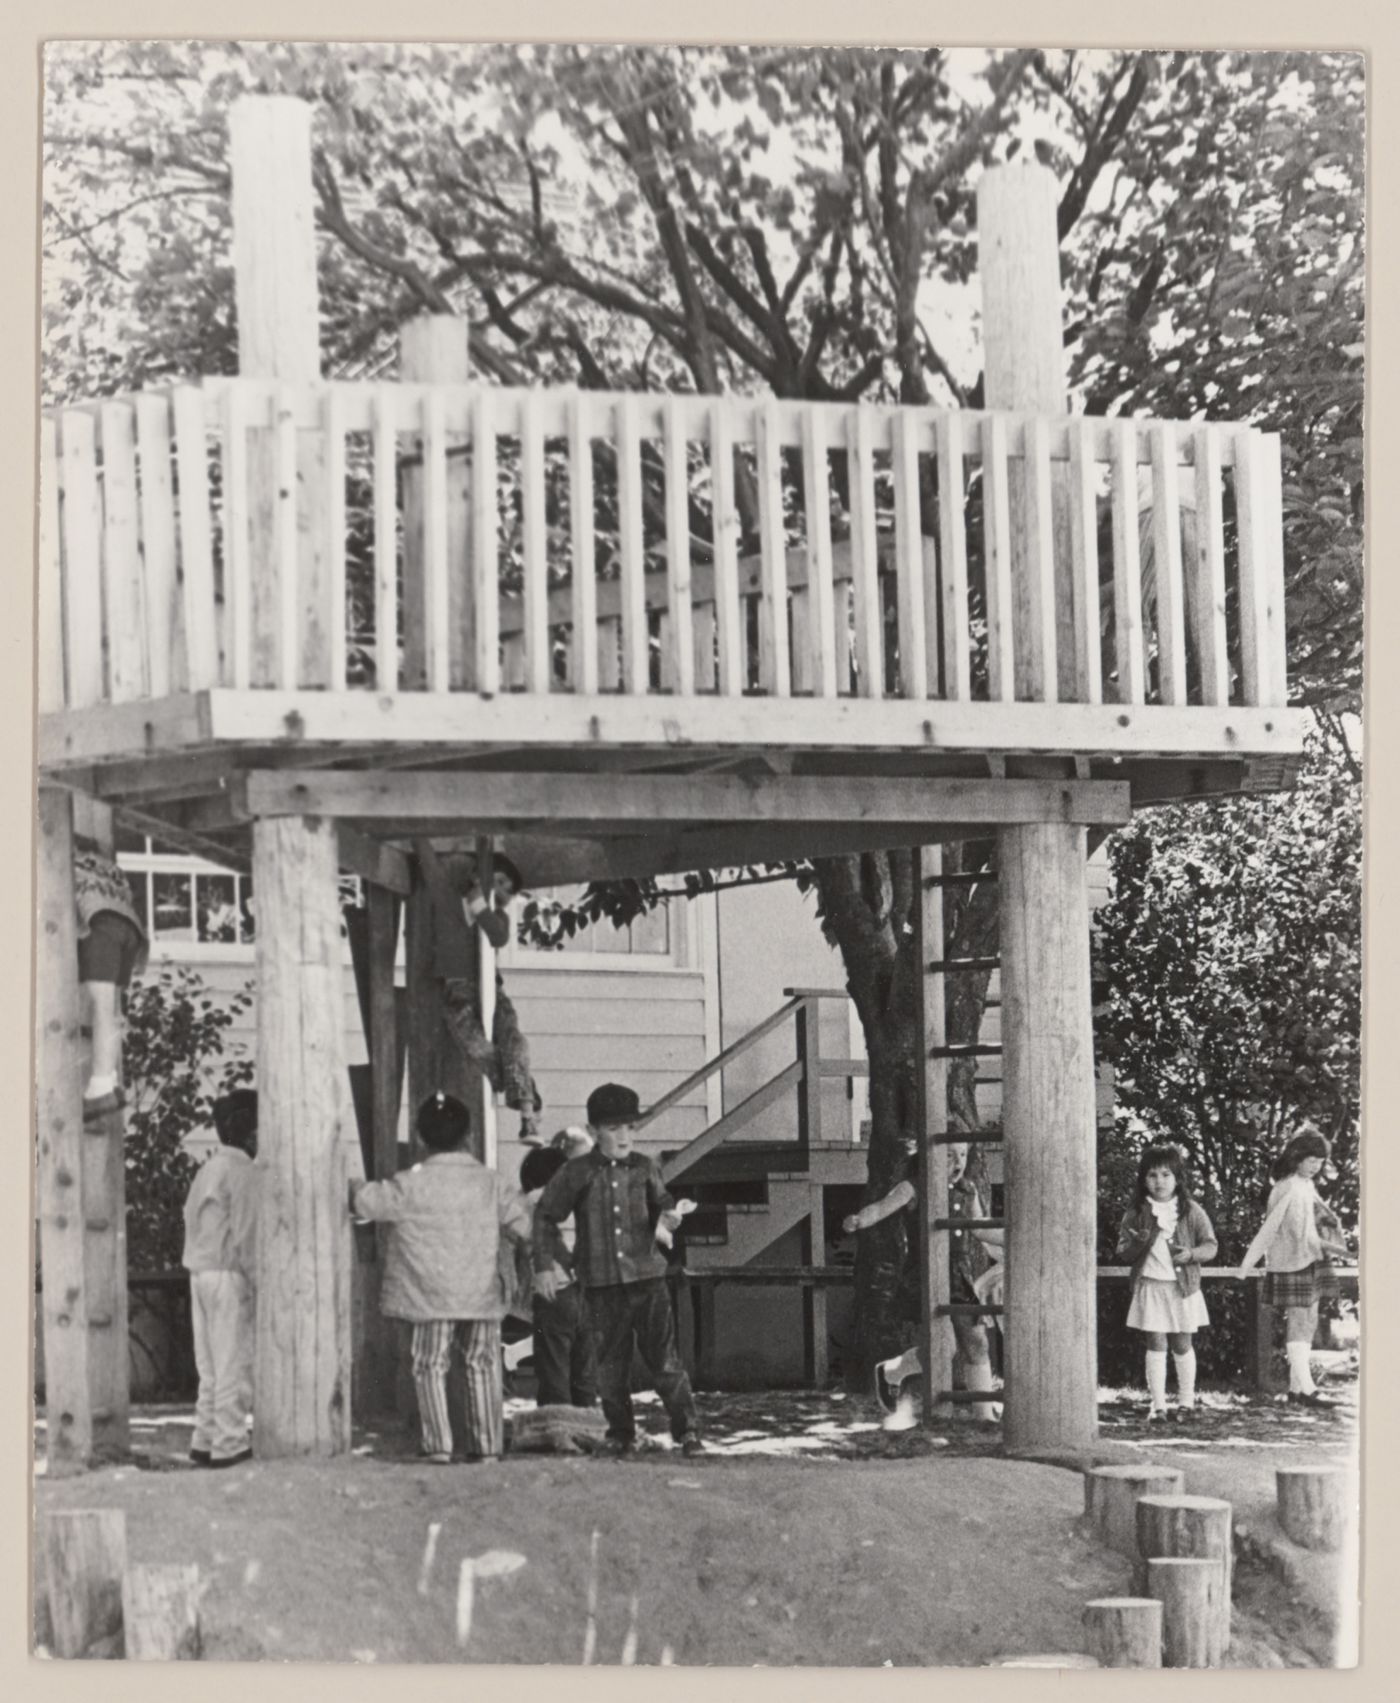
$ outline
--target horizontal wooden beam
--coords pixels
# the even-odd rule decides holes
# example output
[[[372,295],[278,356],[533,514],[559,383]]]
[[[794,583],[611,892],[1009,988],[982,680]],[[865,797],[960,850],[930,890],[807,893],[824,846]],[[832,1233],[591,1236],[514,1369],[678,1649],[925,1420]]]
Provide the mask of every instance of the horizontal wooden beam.
[[[502,823],[555,822],[647,831],[664,823],[821,824],[853,828],[867,822],[935,826],[944,823],[992,825],[1050,821],[1101,825],[1127,822],[1131,811],[1127,782],[1015,781],[716,775],[699,776],[494,774],[449,772],[277,770],[252,771],[228,793],[232,810],[250,816],[303,815],[399,822],[449,817],[487,827]]]
[[[210,694],[192,693],[157,699],[104,705],[40,715],[38,726],[38,758],[41,769],[87,764],[122,757],[138,757],[197,746],[212,739]]]

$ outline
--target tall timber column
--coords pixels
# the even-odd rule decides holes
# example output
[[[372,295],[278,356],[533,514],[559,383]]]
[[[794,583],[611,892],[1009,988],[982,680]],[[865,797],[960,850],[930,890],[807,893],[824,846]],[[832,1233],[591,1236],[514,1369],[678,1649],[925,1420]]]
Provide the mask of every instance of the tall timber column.
[[[1083,1447],[1097,1435],[1095,1319],[1096,1143],[1085,828],[1046,823],[1001,829],[998,836],[1007,1251],[1005,1334],[1008,1390],[1003,1429],[1008,1446],[1025,1449]],[[989,408],[1052,414],[1066,409],[1054,179],[1039,165],[1018,164],[986,172],[978,191],[979,263],[983,285],[986,397]],[[1012,486],[1017,697],[1054,704],[1066,656],[1054,573],[1033,575],[1029,543],[1039,495],[1022,473]],[[1055,559],[1068,560],[1057,538]]]
[[[344,1041],[344,991],[335,823],[324,817],[261,818],[253,826],[253,879],[257,905],[256,978],[259,1115],[259,1221],[254,1450],[259,1457],[344,1453],[350,1448],[350,1233],[342,1130],[352,1119]]]

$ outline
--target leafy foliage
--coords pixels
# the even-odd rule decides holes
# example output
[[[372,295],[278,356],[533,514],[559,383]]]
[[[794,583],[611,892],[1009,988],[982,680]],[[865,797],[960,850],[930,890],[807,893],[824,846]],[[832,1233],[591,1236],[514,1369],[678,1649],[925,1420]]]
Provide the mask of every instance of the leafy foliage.
[[[253,1062],[245,1056],[224,1057],[228,1030],[252,1004],[251,986],[216,1001],[196,974],[180,966],[166,966],[133,985],[128,995],[124,1058],[128,1098],[126,1147],[127,1259],[131,1272],[149,1272],[180,1267],[183,1241],[183,1202],[197,1167],[180,1145],[192,1131],[209,1124],[213,1097],[253,1080]]]

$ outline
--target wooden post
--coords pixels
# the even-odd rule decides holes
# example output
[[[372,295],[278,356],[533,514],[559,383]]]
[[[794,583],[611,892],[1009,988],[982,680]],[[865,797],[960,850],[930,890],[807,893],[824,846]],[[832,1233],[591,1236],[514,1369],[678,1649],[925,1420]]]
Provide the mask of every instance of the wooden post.
[[[229,113],[235,287],[241,375],[292,387],[315,384],[320,378],[319,332],[310,105],[294,97],[258,95],[241,98]],[[326,434],[319,429],[296,432],[285,442],[290,468],[276,426],[252,431],[248,450],[252,685],[344,686],[331,678],[332,630]]]
[[[351,1119],[343,1035],[343,983],[335,825],[322,817],[261,818],[253,824],[253,873],[258,902],[256,953],[260,1184],[254,1449],[260,1457],[344,1453],[350,1446],[350,1229],[340,1128]]]
[[[1095,1327],[1095,1115],[1085,831],[1081,828],[1047,824],[1002,829],[998,836],[1002,945],[1003,1109],[1007,1201],[1005,1338],[1011,1390],[1003,1418],[1007,1445],[1014,1448],[1085,1447],[1097,1434]],[[1017,164],[985,172],[978,189],[979,259],[983,293],[987,406],[1049,415],[1064,412],[1066,397],[1053,177],[1037,164]],[[1057,574],[1043,559],[1053,539],[1070,525],[1067,502],[1045,516],[1046,491],[1023,460],[1011,512],[1017,604],[1013,616],[1018,696],[1055,701],[1061,681],[1075,681],[1077,632],[1072,574]],[[1072,554],[1066,547],[1050,551],[1067,568]]]
[[[796,1016],[796,1049],[798,1062],[803,1066],[798,1098],[798,1146],[803,1170],[807,1167],[811,1148],[822,1141],[822,1093],[820,1015],[820,1001],[806,998],[799,1007]]]
[[[1084,1621],[1092,1653],[1103,1668],[1161,1668],[1163,1648],[1163,1610],[1161,1601],[1148,1598],[1099,1598],[1086,1604]]]
[[[122,1582],[126,1567],[125,1513],[117,1509],[83,1510],[50,1510],[44,1522],[44,1568],[55,1655],[61,1658],[122,1657]]]
[[[929,971],[929,964],[945,959],[942,850],[934,846],[918,848],[915,854],[918,899],[915,917],[918,1013],[915,1027],[922,1049],[923,1067],[918,1076],[918,1165],[920,1209],[919,1250],[921,1297],[920,1347],[923,1424],[932,1425],[938,1417],[937,1397],[952,1389],[955,1340],[949,1317],[937,1311],[951,1302],[951,1232],[934,1228],[936,1220],[947,1216],[949,1208],[948,1149],[943,1142],[928,1139],[946,1129],[948,1121],[947,1061],[931,1054],[946,1043],[945,983],[942,973]]]
[[[1162,1605],[1162,1665],[1168,1668],[1221,1668],[1228,1643],[1228,1609],[1222,1569],[1217,1560],[1195,1557],[1156,1557],[1147,1562],[1147,1588]]]
[[[1328,1464],[1279,1468],[1276,1472],[1276,1493],[1279,1524],[1290,1539],[1308,1549],[1334,1551],[1341,1548],[1349,1523],[1355,1516],[1358,1504],[1356,1479],[1348,1466]]]
[[[400,902],[393,893],[372,883],[366,887],[368,934],[368,1049],[370,1057],[373,1177],[384,1181],[397,1171],[399,1110],[402,1094],[402,1056],[394,975],[400,915]],[[379,1310],[379,1291],[387,1251],[388,1225],[374,1226],[376,1259],[366,1289],[367,1318],[365,1322],[363,1363],[354,1367],[355,1410],[368,1413],[396,1411],[398,1330],[395,1321],[384,1318]]]
[[[829,1374],[829,1350],[826,1288],[817,1281],[802,1285],[805,1377],[809,1386],[818,1389],[825,1387]],[[813,1183],[810,1188],[811,1210],[801,1229],[803,1263],[814,1268],[825,1265],[825,1219],[821,1184]]]
[[[1147,1465],[1130,1464],[1105,1466],[1089,1469],[1084,1476],[1085,1519],[1096,1535],[1106,1546],[1134,1559],[1138,1559],[1136,1502],[1144,1495],[1176,1496],[1184,1491],[1184,1474],[1177,1469]]]
[[[126,1660],[201,1660],[202,1645],[199,1615],[199,1569],[193,1564],[150,1564],[128,1566],[123,1582],[122,1607]]]

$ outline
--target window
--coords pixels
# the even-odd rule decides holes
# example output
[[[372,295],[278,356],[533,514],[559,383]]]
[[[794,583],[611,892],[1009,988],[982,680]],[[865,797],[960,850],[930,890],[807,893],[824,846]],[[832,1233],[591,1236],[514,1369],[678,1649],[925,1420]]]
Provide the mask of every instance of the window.
[[[255,934],[251,876],[172,850],[157,841],[119,828],[116,840],[117,859],[128,876],[136,909],[144,920],[153,950],[159,951],[169,946],[248,947]]]
[[[549,962],[561,954],[587,955],[595,961],[601,958],[623,958],[633,962],[645,959],[652,967],[673,962],[684,928],[679,914],[673,923],[670,905],[665,902],[621,929],[603,919],[568,936],[560,932],[553,946],[540,946],[522,941],[514,931],[507,951],[508,961],[519,963]],[[523,905],[535,904],[547,928],[552,918],[575,903],[585,889],[578,886],[533,889],[513,907],[518,922]]]

